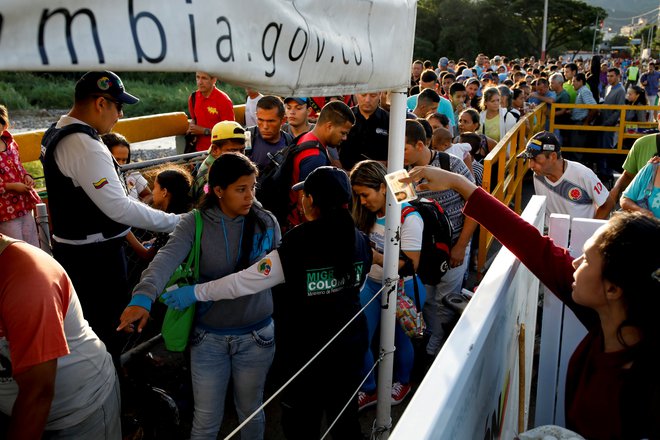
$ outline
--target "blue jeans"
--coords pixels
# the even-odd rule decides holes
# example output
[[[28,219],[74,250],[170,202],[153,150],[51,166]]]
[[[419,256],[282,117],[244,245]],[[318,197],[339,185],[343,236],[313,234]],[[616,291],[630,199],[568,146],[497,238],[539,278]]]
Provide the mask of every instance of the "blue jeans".
[[[275,353],[274,325],[271,320],[271,324],[247,334],[237,335],[218,335],[196,327],[191,335],[191,368],[194,402],[194,414],[191,440],[200,439],[216,439],[223,418],[226,393],[229,380],[233,377],[234,401],[240,424],[262,404],[265,381]],[[265,416],[262,410],[241,431],[241,439],[259,440],[264,438]]]
[[[395,327],[395,337],[394,368],[393,377],[395,381],[405,384],[409,383],[414,361],[414,348],[411,340],[404,332],[398,322]],[[367,321],[367,325],[369,345],[365,353],[362,371],[363,379],[375,363],[371,347],[371,343],[381,317],[381,307],[380,297],[371,303],[364,311]],[[380,282],[368,278],[360,293],[361,306],[365,305],[382,286]],[[362,387],[362,391],[373,393],[376,389],[375,372],[371,372],[367,380]],[[411,279],[404,283],[405,294],[415,301],[413,280]],[[426,291],[421,281],[417,277],[420,305],[425,304]]]

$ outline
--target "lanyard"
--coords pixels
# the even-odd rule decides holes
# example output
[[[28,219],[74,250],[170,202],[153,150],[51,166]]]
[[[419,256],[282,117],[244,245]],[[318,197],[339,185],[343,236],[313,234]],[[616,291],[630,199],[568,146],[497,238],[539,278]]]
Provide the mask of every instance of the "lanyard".
[[[228,263],[231,262],[231,254],[230,249],[225,223],[224,218],[221,217],[221,220],[225,242],[226,259]],[[236,265],[240,257],[245,221],[244,217],[241,222],[241,232],[238,247],[238,251],[236,259],[234,263]]]

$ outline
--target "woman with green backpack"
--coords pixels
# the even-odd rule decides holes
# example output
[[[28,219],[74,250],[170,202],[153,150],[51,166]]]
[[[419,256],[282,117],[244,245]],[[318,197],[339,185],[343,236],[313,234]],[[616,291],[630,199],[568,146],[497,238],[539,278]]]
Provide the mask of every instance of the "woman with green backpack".
[[[191,439],[216,439],[223,417],[225,398],[229,381],[233,379],[236,409],[241,422],[261,405],[266,377],[275,353],[272,294],[268,288],[255,295],[231,300],[198,302],[190,337],[191,368],[194,402],[194,415]],[[199,282],[216,279],[248,267],[274,249],[280,241],[279,225],[274,217],[255,203],[254,193],[258,168],[242,154],[227,153],[216,159],[209,172],[209,191],[199,204],[202,220],[202,231],[200,241]],[[119,330],[133,331],[134,322],[139,333],[146,324],[152,303],[163,291],[176,268],[184,261],[194,246],[196,229],[194,213],[184,216],[166,245],[158,252],[134,289],[132,299],[122,315]],[[263,411],[244,427],[241,439],[262,439],[264,435],[265,417]]]

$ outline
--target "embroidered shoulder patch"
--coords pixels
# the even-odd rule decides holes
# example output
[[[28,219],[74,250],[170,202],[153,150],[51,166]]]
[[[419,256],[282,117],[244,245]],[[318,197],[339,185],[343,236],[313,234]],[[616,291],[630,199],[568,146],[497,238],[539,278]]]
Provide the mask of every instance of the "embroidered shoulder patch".
[[[263,258],[258,264],[258,272],[264,275],[264,276],[268,276],[270,272],[272,267],[272,263],[270,259],[268,258]]]
[[[100,189],[109,183],[106,177],[102,178],[98,181],[97,182],[93,182],[93,184],[96,189]]]

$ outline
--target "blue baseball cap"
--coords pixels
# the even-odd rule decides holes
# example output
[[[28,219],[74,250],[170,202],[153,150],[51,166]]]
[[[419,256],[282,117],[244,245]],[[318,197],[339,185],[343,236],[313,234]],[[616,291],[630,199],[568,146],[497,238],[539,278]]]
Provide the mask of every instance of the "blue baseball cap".
[[[114,72],[108,71],[91,71],[84,74],[77,82],[75,88],[75,98],[79,99],[94,95],[106,95],[111,97],[119,102],[126,104],[134,104],[139,102],[139,98],[127,93],[121,80]]]
[[[524,151],[517,155],[517,158],[527,159],[531,159],[544,152],[559,152],[561,147],[559,141],[555,135],[547,131],[542,131],[533,136],[527,144]]]

